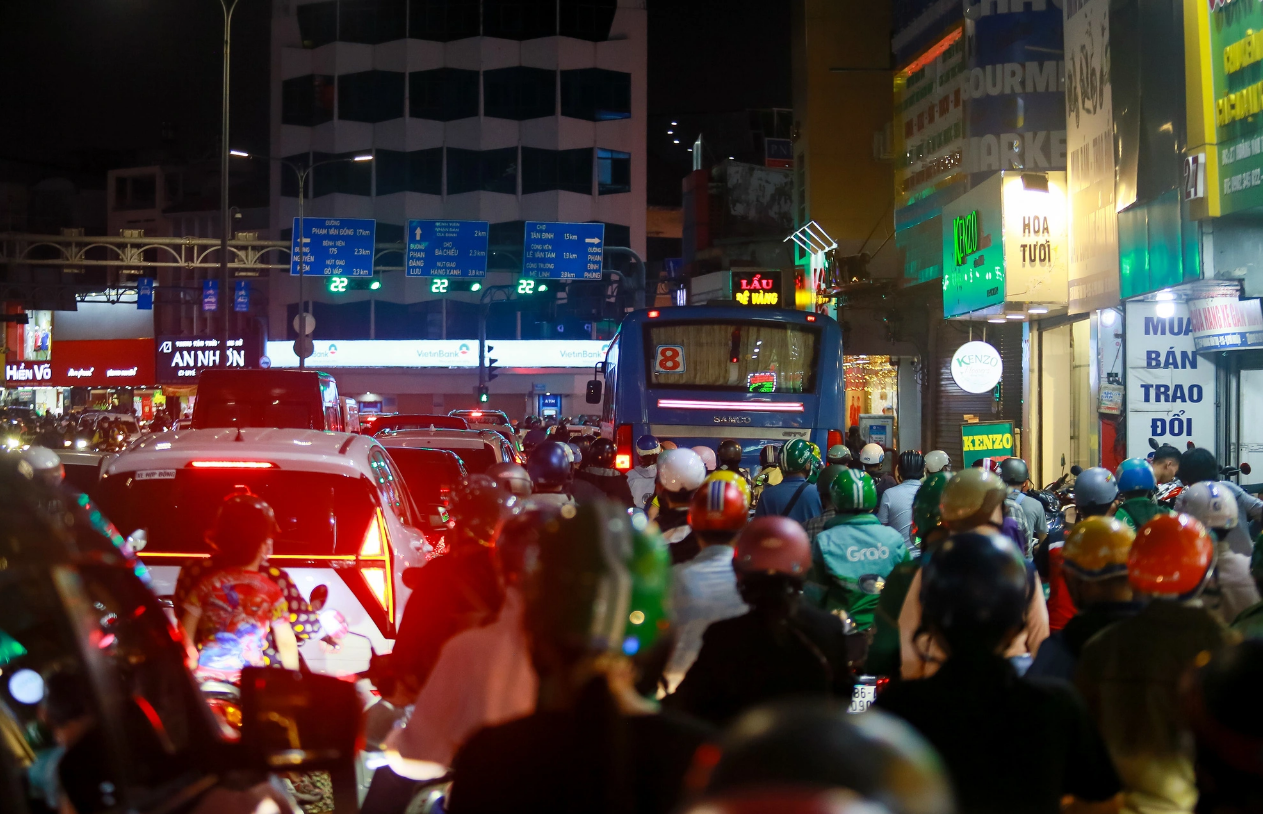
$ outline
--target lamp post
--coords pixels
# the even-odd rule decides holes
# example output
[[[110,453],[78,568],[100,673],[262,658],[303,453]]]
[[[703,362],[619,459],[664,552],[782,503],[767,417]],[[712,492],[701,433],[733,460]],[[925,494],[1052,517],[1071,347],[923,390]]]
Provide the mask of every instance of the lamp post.
[[[230,77],[230,38],[232,15],[239,0],[220,0],[224,22],[223,45],[221,136],[221,211],[220,284],[224,296],[228,296],[230,291],[228,245],[231,225],[229,209],[229,159]],[[226,341],[229,335],[229,312],[226,307],[223,312],[223,333]]]
[[[239,150],[231,150],[231,155],[235,157],[273,161],[290,168],[296,173],[298,184],[298,202],[297,233],[292,241],[297,245],[299,277],[299,314],[303,316],[302,324],[306,327],[305,278],[305,247],[307,240],[304,234],[304,212],[305,190],[310,173],[317,167],[342,162],[363,162],[372,161],[374,157],[371,153],[347,157],[334,158],[316,162],[307,166],[301,166],[288,159],[259,154],[253,154]],[[305,357],[299,354],[299,369],[305,369]],[[293,250],[290,257],[293,261]]]

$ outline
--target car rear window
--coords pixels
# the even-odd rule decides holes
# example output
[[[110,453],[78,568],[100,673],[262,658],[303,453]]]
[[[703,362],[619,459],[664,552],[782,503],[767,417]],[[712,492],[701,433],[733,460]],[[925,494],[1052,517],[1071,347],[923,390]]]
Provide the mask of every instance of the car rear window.
[[[198,413],[195,423],[196,428],[238,427],[261,427],[306,429],[310,428],[323,429],[323,416],[313,415],[312,402],[305,400],[275,399],[261,396],[256,399],[246,395],[236,395],[231,398],[206,404]]]
[[[420,448],[387,447],[386,451],[398,467],[414,501],[419,504],[437,504],[442,502],[442,488],[451,489],[466,473],[459,458],[446,451]]]
[[[386,417],[379,419],[372,424],[372,431],[376,433],[392,430],[396,431],[434,428],[439,429],[448,429],[467,430],[471,426],[464,418],[445,416],[419,416],[404,416]]]
[[[330,556],[356,554],[376,508],[371,485],[366,478],[325,473],[279,470],[208,470],[176,469],[173,477],[165,477],[171,470],[116,473],[102,480],[97,490],[102,510],[126,536],[138,528],[146,528],[148,540],[144,553],[210,553],[204,537],[225,497],[245,490],[266,500],[276,515],[281,530],[273,548],[276,555]]]
[[[458,456],[468,472],[472,474],[482,474],[490,467],[499,461],[492,447],[486,443],[474,448],[465,448],[445,447],[440,439],[435,439],[434,448],[449,449]]]

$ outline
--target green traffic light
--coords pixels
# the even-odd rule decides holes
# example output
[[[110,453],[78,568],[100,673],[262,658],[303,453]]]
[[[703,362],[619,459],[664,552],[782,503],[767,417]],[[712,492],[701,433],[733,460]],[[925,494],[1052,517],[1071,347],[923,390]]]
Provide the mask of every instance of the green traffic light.
[[[381,282],[377,280],[373,280],[370,285],[370,290],[379,290],[381,287]]]
[[[545,284],[540,284],[535,290],[539,292],[544,292],[548,290],[548,286]]]
[[[472,292],[479,292],[482,288],[482,284],[478,282],[471,283],[470,290]]]
[[[489,397],[487,393],[483,392],[484,393],[480,393],[479,398],[480,403],[486,403],[489,401]]]

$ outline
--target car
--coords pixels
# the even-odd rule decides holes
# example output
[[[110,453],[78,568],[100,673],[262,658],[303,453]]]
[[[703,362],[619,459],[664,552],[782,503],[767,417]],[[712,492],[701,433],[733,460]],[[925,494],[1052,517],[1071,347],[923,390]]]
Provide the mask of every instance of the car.
[[[365,426],[364,433],[373,435],[389,430],[426,429],[458,429],[465,430],[470,429],[470,423],[462,417],[426,414],[391,414],[372,418],[372,422],[366,422],[366,417],[361,415],[361,423]]]
[[[182,568],[192,566],[211,554],[204,537],[226,495],[247,491],[269,502],[281,527],[269,563],[285,569],[298,592],[305,598],[319,585],[327,586],[326,609],[320,613],[321,626],[347,630],[336,648],[314,637],[301,644],[300,654],[312,670],[346,677],[367,670],[372,653],[390,651],[409,591],[402,579],[405,568],[423,566],[432,547],[422,529],[432,523],[414,504],[398,468],[378,442],[364,435],[297,429],[239,427],[168,432],[150,435],[108,463],[95,490],[103,510],[124,534],[143,540],[140,558],[149,566],[157,594],[172,599]],[[331,611],[341,614],[341,619],[330,620]]]
[[[498,410],[453,410],[448,415],[462,417],[468,422],[471,429],[478,429],[491,430],[496,432],[512,444],[517,452],[521,452],[520,442],[506,414]]]
[[[198,393],[192,417],[194,429],[230,427],[262,427],[312,429],[342,432],[347,426],[346,406],[339,396],[336,380],[327,373],[313,370],[241,369],[214,369],[203,371],[197,379]]]
[[[497,432],[477,429],[463,430],[428,429],[384,432],[377,440],[392,446],[412,446],[451,451],[459,457],[465,468],[470,474],[482,474],[492,465],[503,462],[520,463],[518,454],[513,445]]]
[[[107,418],[123,426],[129,442],[141,438],[142,432],[134,414],[122,412],[91,410],[79,414],[76,424],[78,430],[82,433],[92,434],[100,422]]]
[[[427,439],[415,439],[404,433],[388,432],[377,439],[383,445],[392,461],[397,465],[410,493],[419,506],[440,505],[445,508],[449,507],[452,489],[467,476],[468,472],[459,456],[454,451],[424,446]]]

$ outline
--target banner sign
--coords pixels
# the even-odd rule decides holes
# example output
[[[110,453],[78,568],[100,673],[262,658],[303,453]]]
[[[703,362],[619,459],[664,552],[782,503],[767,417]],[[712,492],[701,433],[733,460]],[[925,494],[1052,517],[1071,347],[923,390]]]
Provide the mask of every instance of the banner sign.
[[[302,251],[298,251],[300,232],[299,218],[294,218],[291,246],[291,275],[301,274],[322,276],[372,277],[373,271],[376,220],[370,219],[303,217],[301,227]]]
[[[437,277],[482,278],[486,276],[488,257],[489,223],[484,221],[438,220],[409,220],[407,224],[406,277]]]
[[[1242,300],[1235,298],[1212,298],[1189,301],[1188,306],[1194,346],[1199,351],[1263,348],[1263,310],[1258,299]]]
[[[1012,457],[1014,453],[1014,435],[1012,422],[988,422],[982,423],[963,424],[961,428],[962,434],[963,463],[966,468],[971,467],[975,462],[984,458],[999,458]]]
[[[1198,354],[1193,337],[1193,325],[1188,304],[1167,299],[1159,302],[1127,302],[1125,320],[1127,456],[1144,458],[1151,450],[1149,438],[1184,449],[1186,442],[1213,449],[1215,444],[1215,367],[1212,361]]]
[[[137,280],[136,292],[137,290],[137,310],[153,310],[153,299],[155,278],[149,277],[140,277]]]
[[[218,307],[218,290],[219,284],[218,280],[203,280],[202,293],[202,311],[216,311]]]
[[[318,341],[314,341],[314,353],[308,360],[308,366],[319,369],[337,368],[478,368],[478,342],[474,340],[364,340]],[[589,368],[599,361],[604,361],[610,342],[599,340],[493,340],[498,367],[506,368]],[[297,367],[297,358],[294,354],[292,341],[268,341],[266,350],[272,366],[278,368]]]
[[[42,386],[65,387],[81,386],[104,387],[129,387],[150,386],[154,385],[154,340],[150,338],[137,339],[77,340],[58,340],[56,358],[45,361],[20,361],[10,358],[5,361],[5,383],[10,386]]]
[[[163,384],[193,383],[200,372],[207,369],[243,369],[258,366],[257,342],[243,337],[236,337],[227,339],[212,337],[165,336],[157,338],[155,364],[157,382]]]

